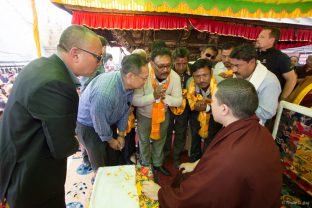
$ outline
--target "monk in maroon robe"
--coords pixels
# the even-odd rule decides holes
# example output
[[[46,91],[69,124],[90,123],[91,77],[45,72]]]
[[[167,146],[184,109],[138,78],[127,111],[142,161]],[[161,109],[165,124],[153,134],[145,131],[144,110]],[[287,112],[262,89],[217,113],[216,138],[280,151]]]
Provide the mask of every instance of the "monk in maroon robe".
[[[219,83],[212,98],[212,112],[215,120],[224,126],[216,136],[205,152],[201,159],[193,163],[185,163],[180,165],[181,173],[174,179],[173,183],[161,187],[153,182],[143,182],[143,191],[146,196],[159,201],[161,208],[169,207],[186,208],[196,207],[197,208],[242,208],[246,207],[255,208],[274,208],[280,207],[280,196],[282,184],[282,170],[278,150],[273,138],[267,129],[260,125],[258,119],[254,114],[258,104],[258,99],[257,94],[252,84],[247,81],[240,79],[228,79]]]

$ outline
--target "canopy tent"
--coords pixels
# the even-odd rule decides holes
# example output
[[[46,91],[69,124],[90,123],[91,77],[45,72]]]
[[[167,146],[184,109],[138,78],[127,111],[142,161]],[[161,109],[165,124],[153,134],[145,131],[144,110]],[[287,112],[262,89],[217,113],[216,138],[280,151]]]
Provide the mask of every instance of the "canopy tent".
[[[247,40],[251,41],[256,39],[262,27],[270,25],[281,29],[281,39],[278,47],[282,49],[286,48],[302,46],[312,44],[312,27],[308,26],[272,23],[265,22],[254,20],[247,20],[241,18],[287,17],[291,18],[312,16],[312,0],[303,1],[295,0],[288,1],[282,0],[277,1],[271,0],[234,0],[230,1],[226,0],[207,0],[202,2],[195,0],[182,1],[176,0],[172,1],[156,0],[134,0],[130,1],[124,0],[90,0],[86,1],[78,0],[50,0],[60,7],[72,13],[72,24],[84,25],[107,37],[111,45],[115,42],[130,49],[139,47],[148,50],[151,41],[158,39],[164,39],[169,47],[185,46],[189,48],[194,57],[199,54],[199,48],[205,44],[210,43],[220,43],[226,39],[230,39],[240,41]],[[236,40],[240,37],[242,40]]]
[[[130,0],[84,0],[86,1],[78,0],[50,0],[53,2],[63,5],[66,9],[73,10],[77,10],[77,9],[85,11],[101,12],[104,10],[116,11],[123,12],[121,11],[143,12],[164,13],[162,12],[171,13],[186,14],[229,17],[250,18],[283,18],[312,17],[312,0],[230,0],[207,0],[203,1],[193,0],[184,1],[178,0]]]

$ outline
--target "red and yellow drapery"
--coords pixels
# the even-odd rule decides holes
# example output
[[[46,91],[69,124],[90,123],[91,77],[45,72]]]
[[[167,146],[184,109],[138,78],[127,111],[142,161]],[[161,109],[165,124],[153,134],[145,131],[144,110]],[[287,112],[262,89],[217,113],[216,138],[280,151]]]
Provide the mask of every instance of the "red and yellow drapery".
[[[202,32],[207,32],[220,35],[240,37],[251,40],[255,40],[263,27],[237,23],[225,22],[201,18],[187,17],[167,15],[133,15],[117,14],[97,13],[91,12],[73,11],[72,24],[84,25],[91,28],[134,30],[187,30],[193,28]],[[302,46],[312,44],[312,30],[306,29],[298,29],[280,28],[281,32],[280,43],[277,47],[280,49]],[[287,40],[287,43],[283,42]]]
[[[50,0],[53,2],[64,7],[68,10],[93,11],[103,12],[103,10],[108,10],[111,12],[118,13],[127,11],[136,13],[140,12],[157,13],[166,13],[188,15],[219,16],[224,17],[247,18],[287,18],[310,17],[312,16],[312,2],[309,0],[230,0],[206,0],[202,1],[194,0],[180,0],[176,1],[160,0],[84,0]]]

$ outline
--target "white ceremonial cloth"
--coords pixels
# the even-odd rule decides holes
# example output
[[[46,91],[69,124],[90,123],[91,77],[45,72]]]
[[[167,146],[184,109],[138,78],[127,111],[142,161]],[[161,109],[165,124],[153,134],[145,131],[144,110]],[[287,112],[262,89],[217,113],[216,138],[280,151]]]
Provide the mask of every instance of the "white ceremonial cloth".
[[[90,204],[90,208],[107,208],[105,207],[114,208],[139,208],[139,199],[136,187],[136,173],[134,165],[126,165],[122,166],[118,166],[104,167],[99,168],[96,177],[91,197]]]

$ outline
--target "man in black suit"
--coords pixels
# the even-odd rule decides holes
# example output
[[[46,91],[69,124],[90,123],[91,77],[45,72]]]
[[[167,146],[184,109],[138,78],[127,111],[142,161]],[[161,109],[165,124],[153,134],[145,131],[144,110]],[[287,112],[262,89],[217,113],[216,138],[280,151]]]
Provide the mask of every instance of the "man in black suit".
[[[67,157],[76,152],[78,148],[78,143],[74,136],[77,116],[78,102],[78,95],[76,89],[78,82],[76,76],[85,76],[93,74],[102,59],[102,45],[97,35],[84,26],[69,26],[62,34],[57,49],[57,53],[48,58],[39,58],[28,64],[20,73],[15,82],[3,115],[3,119],[0,123],[0,200],[6,200],[10,208],[30,208],[65,207],[64,186],[66,175]]]

